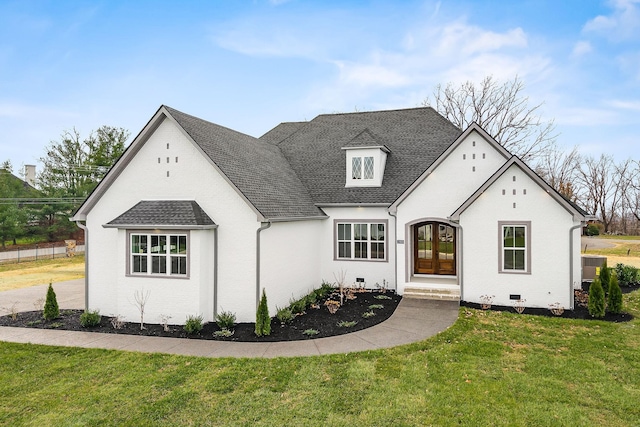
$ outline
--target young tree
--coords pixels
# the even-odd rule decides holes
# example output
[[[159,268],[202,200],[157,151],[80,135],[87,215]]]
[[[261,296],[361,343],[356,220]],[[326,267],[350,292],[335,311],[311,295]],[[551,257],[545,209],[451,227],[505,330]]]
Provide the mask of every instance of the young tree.
[[[270,335],[271,331],[271,319],[269,315],[267,301],[266,293],[264,289],[263,290],[262,295],[257,311],[256,315],[255,334],[260,337],[261,336],[266,336]]]
[[[618,282],[617,275],[613,274],[611,277],[608,294],[608,299],[607,310],[611,313],[615,314],[619,314],[622,310],[622,293]]]
[[[554,120],[544,122],[539,115],[541,104],[530,106],[528,97],[523,95],[525,85],[517,76],[513,80],[502,83],[488,75],[477,85],[469,80],[457,87],[450,83],[444,88],[440,85],[436,86],[432,99],[427,98],[423,104],[432,107],[458,127],[464,129],[474,122],[483,128],[508,150],[526,162],[530,162],[554,147],[556,138]]]
[[[49,321],[55,319],[59,316],[59,307],[57,301],[56,295],[54,291],[50,281],[46,296],[46,299],[43,311],[43,316],[45,320]]]
[[[592,317],[600,318],[604,317],[605,313],[605,298],[603,289],[599,278],[597,276],[591,284],[589,289],[588,310]]]

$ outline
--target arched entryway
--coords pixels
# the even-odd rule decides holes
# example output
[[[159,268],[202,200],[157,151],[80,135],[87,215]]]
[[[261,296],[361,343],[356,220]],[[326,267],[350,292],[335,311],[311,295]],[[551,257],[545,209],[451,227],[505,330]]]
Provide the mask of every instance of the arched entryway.
[[[456,231],[454,227],[445,223],[434,221],[427,221],[413,225],[413,232],[414,274],[456,275]]]

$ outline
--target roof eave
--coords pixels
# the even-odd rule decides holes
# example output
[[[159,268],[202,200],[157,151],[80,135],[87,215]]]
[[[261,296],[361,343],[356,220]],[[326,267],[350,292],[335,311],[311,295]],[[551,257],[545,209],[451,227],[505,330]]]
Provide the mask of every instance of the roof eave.
[[[142,229],[146,230],[148,229],[171,230],[199,230],[214,229],[219,228],[217,224],[198,225],[162,224],[107,224],[109,223],[101,225],[104,228],[131,229]]]

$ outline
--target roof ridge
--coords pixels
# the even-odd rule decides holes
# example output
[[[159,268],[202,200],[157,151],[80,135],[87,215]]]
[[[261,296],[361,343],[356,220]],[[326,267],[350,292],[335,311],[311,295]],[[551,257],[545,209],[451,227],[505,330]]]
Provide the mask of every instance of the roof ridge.
[[[214,126],[219,128],[224,129],[236,134],[244,136],[249,137],[257,141],[264,142],[253,136],[236,130],[201,118],[181,111],[163,104],[162,106],[169,111],[172,115],[176,112],[182,115]]]
[[[330,113],[320,114],[315,117],[312,121],[320,117],[329,116],[337,116],[356,115],[376,113],[404,112],[415,110],[432,110],[437,113],[437,112],[433,107],[429,106],[422,107],[400,108],[382,110],[374,110],[360,111],[336,113]]]

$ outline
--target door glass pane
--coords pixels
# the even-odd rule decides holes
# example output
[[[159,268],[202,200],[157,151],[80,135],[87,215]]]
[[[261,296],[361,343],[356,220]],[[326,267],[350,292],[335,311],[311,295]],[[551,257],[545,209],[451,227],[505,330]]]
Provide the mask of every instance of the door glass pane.
[[[432,259],[432,224],[426,224],[418,227],[418,257],[425,259]]]
[[[453,227],[441,224],[439,226],[439,259],[446,260],[453,260],[454,254],[454,233]]]

